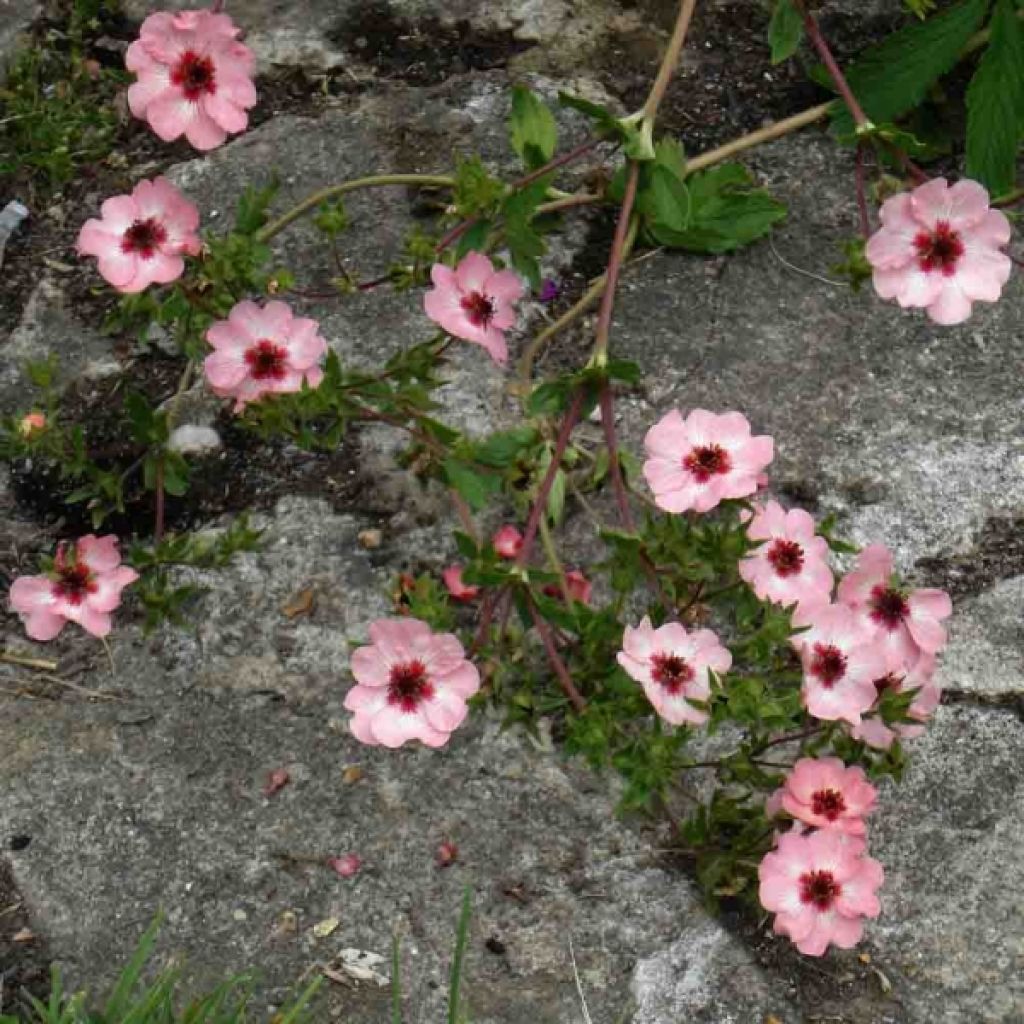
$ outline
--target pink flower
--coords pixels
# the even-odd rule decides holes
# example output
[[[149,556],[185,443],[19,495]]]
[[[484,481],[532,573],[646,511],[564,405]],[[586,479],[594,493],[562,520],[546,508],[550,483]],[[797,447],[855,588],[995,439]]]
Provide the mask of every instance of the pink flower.
[[[47,420],[45,414],[37,411],[33,411],[22,417],[18,424],[18,430],[22,437],[28,439],[45,429],[47,425]]]
[[[573,569],[565,573],[566,588],[571,599],[589,605],[592,593],[592,584],[579,569]],[[562,586],[558,583],[549,583],[542,588],[542,592],[547,596],[557,599],[563,597]]]
[[[503,332],[514,325],[516,317],[513,304],[523,293],[522,282],[514,272],[507,270],[496,271],[488,257],[478,252],[469,252],[454,269],[440,263],[434,264],[431,271],[434,288],[424,295],[424,308],[428,317],[451,335],[484,346],[496,364],[503,365],[507,362],[507,346]]]
[[[999,250],[1010,242],[1010,223],[1002,212],[990,208],[988,192],[977,182],[965,179],[948,188],[945,178],[936,178],[912,190],[891,197],[880,208],[882,227],[868,240],[865,254],[873,269],[873,283],[881,299],[896,299],[902,307],[925,307],[931,319],[942,325],[960,324],[970,316],[973,301],[996,302],[1011,272],[1011,259]]]
[[[138,293],[153,283],[164,284],[179,278],[184,270],[183,254],[197,255],[202,247],[198,236],[199,214],[197,208],[163,177],[139,182],[130,194],[112,197],[101,203],[101,219],[90,219],[82,226],[77,242],[78,253],[97,257],[99,273],[115,288],[124,293]]]
[[[862,836],[867,832],[863,817],[872,810],[877,798],[877,789],[868,782],[862,767],[847,767],[837,757],[816,758],[802,758],[797,761],[779,792],[781,808],[800,822],[818,828],[834,828],[851,835]]]
[[[456,601],[467,602],[474,600],[480,594],[480,587],[475,585],[466,585],[462,579],[462,567],[458,565],[453,565],[442,571],[442,579],[451,597]]]
[[[871,630],[877,643],[888,649],[892,648],[898,658],[911,666],[921,654],[937,654],[946,646],[947,632],[940,622],[952,613],[952,603],[947,593],[937,589],[922,589],[909,591],[897,585],[893,579],[893,556],[884,545],[874,544],[862,550],[854,570],[840,582],[837,593],[838,600],[853,609],[857,615]]]
[[[853,725],[860,724],[862,714],[874,704],[877,693],[873,681],[884,673],[884,658],[872,641],[870,630],[858,620],[850,609],[842,605],[829,605],[797,612],[793,620],[794,626],[810,626],[809,630],[794,636],[793,641],[801,654],[804,674],[802,694],[805,707],[815,717],[828,721],[842,719]]]
[[[657,507],[669,512],[680,513],[692,509],[699,513],[707,512],[725,499],[744,497],[755,492],[761,472],[773,457],[773,439],[767,436],[752,437],[748,420],[737,411],[719,415],[696,408],[685,420],[677,410],[672,410],[648,431],[644,443],[648,458],[643,467],[643,472],[655,496]]]
[[[479,690],[480,678],[477,669],[467,660],[458,638],[451,634],[433,634],[426,623],[412,618],[392,618],[375,621],[369,628],[371,645],[358,648],[352,653],[351,670],[357,684],[346,695],[344,706],[355,713],[350,725],[352,734],[363,743],[394,748],[416,738],[431,747],[442,747],[467,715],[466,700]]]
[[[518,557],[522,549],[523,543],[523,536],[515,526],[506,524],[501,527],[493,536],[492,543],[497,554],[501,557],[507,559],[514,559]]]
[[[620,665],[630,677],[641,683],[648,698],[660,716],[673,725],[686,723],[699,724],[707,720],[707,713],[691,705],[690,700],[705,701],[711,696],[709,670],[723,676],[729,669],[732,661],[731,653],[722,645],[714,632],[704,629],[689,633],[679,622],[668,622],[655,630],[647,616],[636,629],[626,626],[622,650],[616,657]]]
[[[301,391],[304,382],[315,389],[324,376],[319,364],[327,350],[327,342],[320,336],[318,323],[311,319],[294,317],[290,308],[281,301],[269,301],[262,308],[252,301],[245,300],[232,307],[228,320],[215,323],[207,330],[206,338],[215,351],[206,357],[204,364],[206,375],[215,394],[236,399],[235,412],[266,395]]]
[[[449,840],[445,839],[440,843],[435,852],[435,862],[438,868],[447,868],[453,865],[458,859],[458,848],[456,844]]]
[[[775,501],[771,501],[758,509],[747,527],[747,535],[751,540],[763,542],[754,552],[739,562],[739,574],[751,587],[759,598],[787,607],[794,604],[806,608],[829,603],[834,579],[827,563],[828,545],[824,539],[815,535],[815,525],[811,515],[796,508],[787,512]]]
[[[892,690],[898,693],[917,691],[907,711],[907,716],[922,723],[928,720],[938,706],[941,698],[941,686],[933,678],[936,666],[936,659],[933,655],[923,654],[910,666],[902,660],[897,651],[890,647],[885,652],[885,674],[874,681],[879,703],[887,690]],[[924,727],[906,722],[887,724],[879,713],[862,719],[861,723],[851,729],[851,736],[877,749],[888,749],[895,738],[906,739],[914,738],[924,733]]]
[[[128,89],[128,104],[134,116],[147,121],[162,141],[173,141],[183,134],[196,149],[209,150],[224,142],[228,133],[242,132],[248,125],[247,111],[258,100],[252,79],[254,60],[251,50],[236,39],[240,31],[227,15],[203,10],[176,13],[158,12],[147,17],[141,27],[140,36],[127,50],[126,65],[138,78]]]
[[[862,841],[851,842],[841,833],[831,828],[804,834],[792,831],[781,836],[775,850],[765,855],[759,867],[759,899],[766,910],[776,913],[774,929],[777,934],[786,934],[803,954],[821,956],[831,943],[840,948],[852,948],[863,934],[863,917],[878,917],[880,906],[877,893],[885,875],[880,863],[865,854]]]
[[[346,878],[351,877],[358,873],[362,866],[362,859],[357,855],[353,853],[349,853],[339,857],[331,857],[327,859],[327,865],[341,877]]]
[[[120,605],[122,589],[138,579],[138,574],[132,569],[122,565],[116,536],[110,535],[100,538],[90,534],[71,544],[59,544],[51,573],[44,575],[18,577],[10,588],[11,609],[19,614],[30,637],[39,641],[48,641],[57,636],[67,621],[76,622],[92,635],[104,638],[112,628],[110,613]]]

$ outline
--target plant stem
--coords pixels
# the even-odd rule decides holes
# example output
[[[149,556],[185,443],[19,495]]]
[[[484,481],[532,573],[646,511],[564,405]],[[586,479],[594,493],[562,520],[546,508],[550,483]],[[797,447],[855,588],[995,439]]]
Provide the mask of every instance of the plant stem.
[[[256,241],[263,243],[267,242],[297,219],[326,201],[359,189],[392,186],[423,186],[454,187],[455,179],[450,176],[421,174],[388,174],[369,176],[326,187],[313,193],[284,214],[262,228],[256,235]]]
[[[542,515],[539,521],[539,530],[542,546],[545,552],[550,568],[557,574],[561,593],[567,607],[572,608],[573,599],[569,589],[564,567],[560,559],[549,527],[546,521],[546,517]]]
[[[538,529],[540,517],[545,513],[547,499],[562,461],[572,431],[578,419],[583,401],[583,391],[577,388],[561,424],[549,465],[540,485],[525,528],[522,547],[516,561],[517,566],[523,567],[528,561]]]
[[[855,178],[856,196],[861,234],[865,240],[870,236],[871,228],[866,196],[865,168],[864,159],[864,147],[859,142],[856,148],[855,167]]]
[[[604,140],[597,138],[591,138],[537,169],[510,184],[510,194],[517,192],[548,173],[574,161],[592,150]],[[458,224],[442,237],[435,248],[435,252],[440,253],[481,220],[480,215],[474,215]]]
[[[555,646],[549,627],[537,610],[532,600],[528,597],[527,601],[530,614],[544,647],[549,660],[563,690],[577,712],[582,713],[586,707],[586,703],[576,687],[567,668],[561,658]]]
[[[154,544],[159,545],[163,537],[164,531],[165,507],[164,476],[164,464],[162,455],[157,461],[154,484],[155,492],[155,512],[154,535]]]
[[[825,727],[821,724],[809,727],[796,733],[787,734],[760,745],[751,752],[758,755],[775,746],[791,742],[795,742],[809,737],[822,731]]]
[[[698,155],[687,162],[686,168],[688,173],[696,172],[721,162],[749,149],[774,140],[821,120],[826,117],[833,105],[831,101],[820,104],[760,129],[737,138],[714,149]]]
[[[821,32],[817,21],[806,5],[805,0],[793,0],[794,5],[802,17],[806,33],[822,60],[858,128],[865,126],[870,123],[864,111],[849,85],[844,75]]]
[[[606,285],[602,297],[602,302],[599,312],[592,359],[600,365],[606,362],[615,294],[622,263],[627,253],[628,240],[631,233],[631,216],[637,190],[639,171],[639,163],[631,162],[626,182],[625,191],[610,255],[606,277]],[[632,233],[635,238],[635,229]]]
[[[663,97],[677,66],[696,4],[696,0],[682,0],[672,35],[653,84],[643,107],[644,118],[653,120]]]
[[[0,651],[0,662],[17,665],[49,672],[55,672],[58,668],[58,663],[53,661],[22,656],[6,651]]]
[[[1024,199],[1024,187],[1019,187],[995,199],[991,205],[994,207],[1001,207],[1014,205],[1022,199]]]

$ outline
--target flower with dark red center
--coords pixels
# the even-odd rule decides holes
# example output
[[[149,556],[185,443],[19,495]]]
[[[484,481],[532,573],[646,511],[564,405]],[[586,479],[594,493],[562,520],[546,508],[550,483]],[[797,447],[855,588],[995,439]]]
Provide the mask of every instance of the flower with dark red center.
[[[800,822],[815,828],[834,828],[849,835],[860,836],[867,830],[863,818],[873,810],[877,797],[877,790],[867,780],[864,770],[858,766],[848,767],[837,757],[801,758],[794,765],[774,800],[773,806],[784,811]]]
[[[214,350],[204,361],[204,369],[213,391],[218,395],[234,398],[236,411],[266,395],[299,392],[305,384],[314,389],[324,377],[320,364],[327,351],[327,342],[319,335],[319,326],[315,320],[295,317],[286,303],[274,300],[261,307],[246,299],[232,308],[227,320],[214,323],[205,335]]]
[[[379,619],[370,626],[371,644],[354,650],[351,660],[351,670],[357,684],[346,693],[344,704],[354,715],[349,724],[353,735],[364,744],[398,747],[411,740],[418,740],[431,747],[443,746],[467,715],[466,700],[478,691],[480,683],[479,672],[466,658],[462,646],[453,634],[434,634],[426,623],[410,618]]]
[[[747,537],[758,545],[752,553],[739,562],[739,573],[759,598],[787,607],[794,606],[804,609],[827,604],[832,590],[833,576],[827,562],[828,546],[825,539],[816,535],[814,519],[806,512],[797,508],[786,512],[778,502],[769,501],[762,507],[758,507],[747,525]]]
[[[136,253],[143,259],[150,259],[155,255],[160,246],[166,242],[167,232],[161,223],[152,217],[143,220],[136,220],[127,228],[122,238],[121,247],[124,253]]]
[[[118,290],[127,293],[137,293],[154,283],[168,283],[181,276],[184,269],[183,254],[197,255],[202,247],[197,232],[199,222],[198,210],[166,179],[159,177],[151,181],[141,181],[130,194],[108,198],[101,206],[101,219],[89,219],[81,229],[77,243],[78,253],[97,257],[99,273]]]
[[[264,380],[268,379],[281,380],[285,376],[288,357],[288,350],[268,339],[262,339],[245,352],[245,360],[249,367],[252,377],[257,380]]]
[[[240,31],[226,14],[202,10],[152,14],[143,22],[139,38],[128,47],[125,66],[138,77],[128,90],[128,104],[134,116],[146,120],[161,139],[171,141],[184,135],[195,148],[206,151],[223,143],[229,133],[244,131],[248,122],[247,110],[257,102],[253,82],[254,58],[250,49],[236,39]]]
[[[897,647],[885,647],[885,674],[876,678],[874,684],[877,695],[876,702],[869,717],[864,717],[859,725],[851,730],[852,737],[878,749],[888,749],[897,736],[904,741],[924,733],[923,723],[933,714],[941,699],[941,686],[935,678],[936,656],[921,653],[911,666],[904,661]],[[914,694],[906,713],[907,721],[887,723],[882,717],[879,708],[882,699],[888,691]]]
[[[808,630],[794,634],[793,642],[801,654],[804,676],[802,695],[807,710],[816,717],[825,720],[843,719],[853,725],[859,724],[862,714],[872,706],[876,698],[874,680],[884,673],[884,659],[881,652],[871,641],[871,632],[849,609],[841,605],[820,605],[798,609],[793,618],[794,628],[809,626]]]
[[[949,596],[945,592],[935,589],[908,590],[893,580],[894,561],[891,552],[883,545],[873,544],[863,550],[853,570],[840,582],[837,593],[839,601],[854,610],[855,614],[871,631],[875,640],[891,658],[893,665],[903,665],[909,670],[923,654],[934,655],[941,651],[947,640],[946,631],[940,622],[951,614],[952,606]]]
[[[669,694],[676,695],[694,678],[694,671],[684,659],[675,654],[667,654],[659,652],[651,656],[651,676],[654,682],[665,689]]]
[[[496,363],[503,366],[507,359],[507,344],[503,333],[515,324],[516,316],[513,304],[522,296],[523,286],[518,276],[510,270],[496,270],[486,255],[475,251],[467,254],[454,269],[441,263],[433,264],[431,275],[434,288],[424,294],[424,308],[426,315],[450,335],[478,344],[485,348]]]
[[[1010,240],[1010,223],[1002,212],[990,208],[988,192],[976,182],[964,179],[950,187],[940,177],[885,201],[880,212],[882,226],[867,242],[865,254],[872,267],[875,290],[883,299],[896,299],[902,307],[924,307],[933,320],[941,324],[956,324],[968,319],[974,301],[996,302],[1011,272],[1011,259],[1001,251]]]
[[[216,75],[213,60],[208,56],[202,56],[188,49],[180,57],[171,72],[170,81],[181,89],[186,100],[193,103],[197,102],[203,94],[213,95],[216,91]]]
[[[767,911],[775,913],[774,931],[789,937],[803,954],[821,956],[831,943],[841,948],[852,948],[862,937],[864,917],[878,917],[881,908],[876,894],[884,876],[881,864],[865,854],[865,843],[830,827],[806,834],[793,830],[780,836],[776,849],[765,855],[759,867],[759,899]]]
[[[647,457],[642,469],[659,508],[674,514],[692,510],[700,513],[707,512],[725,499],[746,497],[756,491],[762,471],[773,458],[773,441],[768,436],[751,436],[749,423],[739,412],[732,412],[719,415],[697,408],[685,420],[677,410],[670,411],[649,430],[644,441]]]
[[[646,616],[636,628],[626,627],[623,640],[623,648],[617,656],[618,662],[628,675],[640,683],[656,712],[670,724],[700,724],[707,719],[707,714],[692,702],[706,702],[711,696],[711,671],[721,676],[728,672],[732,660],[730,652],[722,645],[714,632],[704,629],[688,632],[680,622],[669,622],[655,629]]]
[[[951,228],[949,224],[939,220],[932,231],[921,231],[913,241],[918,253],[918,262],[921,269],[927,272],[938,270],[947,276],[952,276],[955,271],[957,263],[964,254],[965,246],[958,233]]]
[[[11,609],[20,615],[29,637],[45,642],[58,635],[67,621],[75,622],[94,636],[106,636],[112,628],[111,613],[121,604],[121,591],[139,577],[135,571],[120,564],[117,538],[111,535],[100,538],[90,534],[71,545],[63,544],[57,550],[52,571],[48,575],[23,576],[16,579],[10,589]]]
[[[732,467],[731,460],[727,451],[718,444],[713,444],[694,448],[683,458],[682,462],[685,469],[700,483],[704,484],[714,476],[728,473]]]

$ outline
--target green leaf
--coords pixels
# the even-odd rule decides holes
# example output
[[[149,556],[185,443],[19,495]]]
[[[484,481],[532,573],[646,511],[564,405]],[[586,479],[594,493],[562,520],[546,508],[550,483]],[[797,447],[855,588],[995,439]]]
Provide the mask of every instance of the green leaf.
[[[784,62],[796,52],[803,37],[803,20],[792,0],[777,0],[769,26],[768,38],[771,49],[771,63],[775,65]]]
[[[493,434],[474,448],[473,455],[475,461],[489,467],[500,469],[506,468],[514,463],[519,456],[536,442],[537,432],[533,427],[523,426],[507,431]]]
[[[512,102],[509,129],[511,145],[529,171],[541,167],[552,159],[557,143],[557,127],[551,111],[534,93],[522,86],[514,86],[512,93]]]
[[[319,207],[313,219],[313,223],[319,231],[332,238],[345,231],[349,224],[349,219],[343,201],[339,198],[332,202],[324,201]]]
[[[637,199],[637,207],[647,220],[649,226],[656,237],[658,230],[677,233],[685,232],[690,222],[691,202],[689,190],[682,180],[663,166],[656,164],[651,167],[647,184]]]
[[[478,156],[474,156],[459,161],[456,168],[456,184],[453,191],[453,198],[459,218],[466,218],[476,215],[490,215],[497,207],[505,192],[505,186],[501,181],[490,175]]]
[[[475,511],[479,511],[486,506],[488,500],[500,487],[500,478],[494,475],[481,473],[454,458],[447,458],[442,465],[446,480],[470,506]]]
[[[659,244],[702,252],[720,253],[742,246],[767,234],[773,224],[785,217],[786,208],[763,189],[754,187],[751,177],[744,167],[738,164],[725,164],[690,176],[686,180],[689,189],[690,217],[685,230],[678,230],[663,222],[650,224],[650,232]]]
[[[548,186],[550,176],[546,176],[509,196],[502,205],[505,222],[505,238],[513,266],[527,278],[534,289],[540,287],[541,275],[539,261],[546,251],[545,241],[530,223],[538,205],[542,202]]]
[[[921,102],[931,84],[955,66],[965,45],[984,20],[990,0],[964,0],[960,3],[922,22],[913,23],[868,50],[851,65],[847,72],[848,82],[869,118],[875,121],[892,121]],[[834,106],[833,125],[840,134],[853,132],[853,118],[838,100]]]
[[[239,200],[237,206],[235,230],[242,235],[253,235],[266,224],[269,207],[279,189],[279,182],[274,176],[267,185],[261,188],[254,186],[247,186]]]
[[[663,136],[655,145],[655,163],[673,173],[677,178],[684,179],[686,172],[686,161],[684,148],[681,142],[671,136]]]
[[[980,61],[967,93],[966,169],[968,177],[978,180],[995,196],[1011,190],[1015,184],[1016,159],[1024,118],[1024,25],[1018,17],[1012,0],[996,0],[991,26],[991,39]]]
[[[459,260],[471,251],[484,252],[486,246],[487,238],[492,226],[491,220],[481,219],[471,226],[458,240],[456,248],[456,259]]]
[[[564,92],[559,92],[558,97],[560,105],[575,109],[594,121],[600,135],[605,138],[612,139],[623,139],[625,132],[618,119],[605,107],[582,98],[573,96]]]

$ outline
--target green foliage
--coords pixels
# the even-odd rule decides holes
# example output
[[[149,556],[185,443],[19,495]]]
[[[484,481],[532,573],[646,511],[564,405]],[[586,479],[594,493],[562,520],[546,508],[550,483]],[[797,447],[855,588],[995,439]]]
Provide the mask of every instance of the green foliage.
[[[467,945],[469,926],[472,910],[471,891],[467,885],[464,894],[457,927],[456,940],[450,975],[447,1024],[465,1024],[466,1019],[462,1012],[460,1000],[465,950]]]
[[[349,225],[349,219],[343,202],[340,198],[333,201],[326,201],[320,205],[316,214],[313,219],[314,225],[323,233],[332,239],[346,230]]]
[[[51,990],[46,1002],[30,997],[30,1012],[23,1020],[32,1024],[243,1024],[249,1017],[247,1012],[252,982],[251,975],[240,975],[226,981],[209,993],[190,999],[182,1009],[181,986],[182,970],[179,964],[160,969],[152,980],[143,980],[143,974],[153,955],[163,915],[159,914],[141,938],[137,947],[102,1006],[94,1006],[87,991],[65,994],[59,968],[54,967],[51,972]],[[317,977],[294,999],[274,1015],[275,1024],[292,1024],[306,1018],[307,1008],[323,980]],[[0,1022],[19,1023],[15,1017],[0,1017]]]
[[[842,247],[844,259],[840,262],[832,266],[832,272],[848,281],[855,292],[860,290],[864,283],[871,279],[873,270],[865,255],[865,240],[861,237],[855,237],[844,242]]]
[[[1017,155],[1024,123],[1024,23],[1018,16],[1013,0],[996,0],[991,25],[991,38],[969,87],[967,98],[967,175],[985,185],[994,196],[1011,191],[1015,184]]]
[[[776,0],[769,26],[769,43],[771,50],[771,61],[773,65],[784,62],[797,51],[804,34],[803,20],[792,0]]]
[[[530,282],[531,287],[536,288],[540,285],[541,274],[539,261],[546,251],[545,241],[532,222],[537,208],[543,200],[551,180],[546,176],[525,187],[512,192],[501,205],[504,219],[504,239],[514,267]]]
[[[63,51],[55,47],[39,47],[23,51],[16,57],[0,90],[0,178],[22,179],[42,200],[71,179],[80,166],[108,158],[117,128],[117,119],[112,100],[117,87],[126,79],[122,72],[86,67],[76,49]]]
[[[457,217],[462,220],[477,216],[490,216],[495,213],[506,191],[503,183],[489,173],[478,156],[474,156],[459,160],[456,169],[456,182],[453,192],[454,203]]]
[[[847,70],[847,79],[868,117],[877,122],[891,122],[922,102],[929,87],[956,64],[966,43],[981,26],[987,12],[990,0],[961,0],[961,2],[923,21],[911,24],[866,51]],[[851,116],[839,100],[833,108],[833,124],[838,135],[850,134],[854,129]]]
[[[557,144],[557,127],[551,111],[533,92],[523,86],[514,86],[512,92],[511,111],[509,127],[511,145],[529,171],[538,168],[552,160]]]
[[[235,231],[243,235],[253,235],[267,224],[269,207],[279,190],[279,181],[273,176],[265,186],[247,185],[238,201],[236,212]]]

